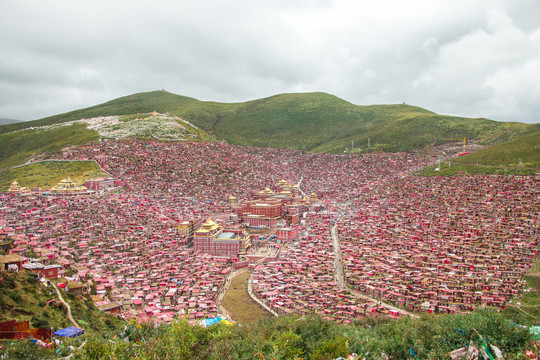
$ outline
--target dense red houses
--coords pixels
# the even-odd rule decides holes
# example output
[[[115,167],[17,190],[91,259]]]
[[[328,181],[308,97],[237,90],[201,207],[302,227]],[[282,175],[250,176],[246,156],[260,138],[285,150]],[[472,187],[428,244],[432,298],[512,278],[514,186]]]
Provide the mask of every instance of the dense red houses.
[[[434,160],[414,154],[381,154],[359,155],[306,154],[295,150],[251,148],[218,143],[165,143],[134,141],[111,141],[70,150],[64,154],[67,159],[94,159],[125,184],[119,191],[85,194],[76,197],[46,196],[35,192],[0,194],[0,238],[25,255],[11,254],[21,257],[20,268],[30,252],[43,267],[57,265],[58,276],[65,276],[89,289],[106,304],[117,303],[120,315],[145,320],[169,321],[180,314],[186,314],[194,320],[219,314],[216,297],[232,267],[220,256],[239,257],[247,250],[249,235],[238,225],[239,219],[252,226],[262,226],[245,219],[271,219],[279,204],[280,214],[275,223],[268,222],[285,245],[271,260],[253,263],[252,285],[254,294],[279,313],[318,313],[341,322],[385,312],[375,301],[362,300],[339,288],[334,279],[334,252],[329,230],[337,222],[341,242],[346,282],[360,292],[418,311],[446,312],[465,311],[481,305],[503,306],[522,292],[522,276],[538,253],[538,180],[534,177],[473,176],[450,178],[419,178],[408,174]],[[253,258],[235,263],[238,268],[257,259]],[[234,216],[234,202],[244,208]],[[1,270],[5,272],[11,263],[7,260]],[[193,236],[193,249],[188,245]],[[291,179],[284,183],[277,179]]]

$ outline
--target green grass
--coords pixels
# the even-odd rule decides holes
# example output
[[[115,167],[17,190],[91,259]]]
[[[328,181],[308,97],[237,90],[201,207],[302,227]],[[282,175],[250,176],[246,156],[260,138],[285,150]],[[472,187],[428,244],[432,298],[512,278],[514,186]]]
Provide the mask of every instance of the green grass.
[[[518,314],[521,318],[533,321],[538,325],[540,325],[540,259],[536,259],[528,273],[524,278],[527,284],[527,290],[519,300],[520,304],[519,309],[521,310],[516,310],[516,308],[511,308],[508,310]]]
[[[247,290],[250,273],[246,271],[235,276],[232,280],[228,290],[223,299],[223,305],[227,310],[234,321],[238,323],[243,324],[256,321],[266,317],[273,316],[265,310],[251,298]]]
[[[99,136],[96,131],[88,130],[84,124],[77,123],[67,126],[63,126],[52,128],[47,130],[41,129],[29,129],[13,132],[0,134],[0,169],[3,169],[24,163],[29,158],[34,155],[42,153],[48,153],[58,151],[69,145],[78,145],[97,140]]]
[[[17,181],[19,185],[29,188],[39,187],[43,190],[47,189],[55,185],[63,179],[69,177],[78,185],[84,184],[84,181],[90,178],[109,176],[107,173],[103,172],[95,162],[91,161],[45,161],[39,163],[31,164],[15,168],[0,172],[0,191],[6,191],[13,181]]]
[[[409,359],[412,347],[417,359],[446,359],[450,351],[473,344],[480,348],[483,342],[478,333],[490,344],[495,345],[503,351],[506,359],[522,359],[519,354],[534,348],[528,329],[516,327],[513,321],[494,311],[482,311],[469,315],[432,316],[426,315],[418,319],[405,318],[397,320],[385,318],[368,319],[349,325],[342,325],[313,316],[300,317],[294,316],[267,319],[240,327],[220,324],[207,328],[190,325],[183,319],[155,328],[149,324],[138,327],[129,324],[128,332],[135,330],[135,336],[131,336],[125,341],[120,328],[116,337],[105,336],[98,334],[85,335],[86,345],[74,353],[76,359],[289,359],[334,359],[354,353],[365,359],[381,359],[383,352],[391,359]],[[67,355],[47,353],[46,359]],[[12,351],[10,345],[1,352]]]
[[[467,174],[474,175],[479,174],[520,175],[533,175],[540,172],[540,130],[529,134],[523,135],[509,141],[505,142],[477,151],[442,162],[439,171],[435,171],[436,165],[428,167],[418,172],[419,175],[428,176],[451,176],[459,174]]]
[[[35,327],[52,327],[56,330],[65,327],[72,326],[67,316],[67,310],[60,302],[56,293],[51,286],[45,287],[39,284],[31,274],[25,271],[17,273],[4,274],[0,283],[0,321],[16,320],[21,321],[29,321]],[[98,311],[91,303],[67,293],[63,297],[70,305],[74,319],[85,325],[85,329],[97,332],[105,332],[117,327],[121,321],[114,316]],[[47,305],[48,300],[56,299],[60,306]]]
[[[533,325],[535,320],[521,317],[511,312],[500,313],[494,309],[484,309],[471,314],[437,315],[425,314],[416,319],[411,318],[391,319],[384,317],[366,318],[345,326],[316,316],[300,316],[269,317],[257,322],[233,327],[221,324],[207,328],[189,325],[186,319],[179,319],[170,324],[162,324],[158,327],[148,324],[125,323],[114,317],[98,311],[89,303],[67,293],[64,297],[71,305],[74,318],[85,326],[86,333],[78,342],[87,341],[86,345],[76,352],[74,358],[81,359],[185,359],[189,358],[212,359],[299,359],[334,359],[354,352],[369,359],[379,359],[383,352],[393,359],[409,359],[411,346],[419,359],[445,359],[448,352],[467,345],[472,341],[477,347],[483,343],[480,334],[490,343],[497,346],[504,352],[507,359],[519,359],[518,354],[534,347],[528,329],[514,325]],[[40,286],[28,272],[23,272],[4,275],[0,284],[0,320],[29,320],[35,326],[62,328],[68,326],[65,308],[46,306],[47,301],[57,297],[52,288]],[[60,346],[59,354],[36,347],[26,348],[27,341],[8,341],[0,351],[0,355],[8,353],[8,358],[58,358],[70,354],[66,346]]]
[[[463,138],[475,139],[487,144],[504,141],[539,129],[540,125],[513,123],[504,123],[483,119],[473,119],[440,115],[421,108],[403,104],[389,105],[358,106],[326,93],[311,93],[281,94],[266,98],[240,103],[223,103],[202,101],[161,91],[155,91],[127,96],[99,105],[30,122],[0,126],[0,133],[32,126],[48,125],[77,119],[111,115],[128,115],[155,111],[181,117],[219,138],[235,144],[256,146],[304,149],[319,152],[342,152],[354,142],[355,152],[386,151],[407,151],[448,142],[447,138]]]
[[[473,164],[477,163],[485,165],[504,166],[514,168],[524,168],[540,170],[540,130],[535,132],[521,136],[512,140],[483,149],[461,157],[455,158],[452,162],[463,164]]]
[[[518,175],[527,176],[534,175],[536,171],[532,169],[510,168],[497,167],[493,166],[455,164],[451,159],[449,167],[448,161],[441,162],[441,167],[439,171],[434,170],[438,166],[436,165],[430,166],[418,172],[417,174],[423,176],[444,176],[467,175],[486,175],[490,174],[497,175]]]

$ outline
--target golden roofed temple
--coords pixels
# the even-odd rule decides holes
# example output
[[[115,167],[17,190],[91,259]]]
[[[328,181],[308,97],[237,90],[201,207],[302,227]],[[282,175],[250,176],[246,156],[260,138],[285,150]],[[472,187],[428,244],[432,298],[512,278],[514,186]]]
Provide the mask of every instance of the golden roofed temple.
[[[7,193],[16,194],[27,195],[31,194],[31,190],[25,187],[20,186],[17,181],[13,181],[10,187],[7,191]]]
[[[92,193],[92,191],[90,191],[84,186],[78,186],[69,178],[61,180],[58,184],[47,191],[47,194],[51,195],[60,196],[71,196],[86,195]]]
[[[208,218],[204,224],[197,230],[196,229],[196,234],[200,236],[212,236],[217,233],[222,229],[219,225],[210,218]]]

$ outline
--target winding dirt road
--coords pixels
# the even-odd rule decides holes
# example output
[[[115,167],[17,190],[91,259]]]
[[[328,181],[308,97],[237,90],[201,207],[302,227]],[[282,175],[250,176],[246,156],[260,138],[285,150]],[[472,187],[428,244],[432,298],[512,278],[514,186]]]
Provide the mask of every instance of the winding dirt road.
[[[387,309],[397,311],[403,314],[409,315],[414,318],[418,318],[419,316],[406,310],[399,308],[387,303],[385,303],[380,300],[366,295],[353,289],[351,286],[347,285],[344,278],[343,263],[342,255],[339,237],[337,229],[337,225],[342,215],[336,220],[336,224],[331,228],[331,235],[333,240],[334,248],[334,276],[338,285],[340,289],[347,289],[354,297],[361,298],[376,302]]]
[[[67,314],[69,319],[74,326],[81,329],[81,328],[76,322],[72,316],[70,305],[64,300],[58,288],[55,284],[51,282],[51,284],[56,291],[61,302],[66,306],[67,310]]]

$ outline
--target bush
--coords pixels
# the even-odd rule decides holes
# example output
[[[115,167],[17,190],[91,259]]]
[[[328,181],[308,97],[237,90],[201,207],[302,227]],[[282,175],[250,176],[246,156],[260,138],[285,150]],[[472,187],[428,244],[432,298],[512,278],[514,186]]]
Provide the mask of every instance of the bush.
[[[32,317],[30,321],[31,325],[35,328],[50,328],[49,322],[47,320],[38,318],[36,317]]]
[[[15,291],[13,291],[8,294],[8,295],[14,302],[18,303],[21,299],[21,297],[19,293]]]
[[[53,357],[53,351],[50,349],[46,349],[30,341],[26,340],[17,340],[19,341],[14,341],[6,345],[4,349],[0,350],[0,354],[2,358],[11,359],[31,360],[36,359],[44,359]]]

